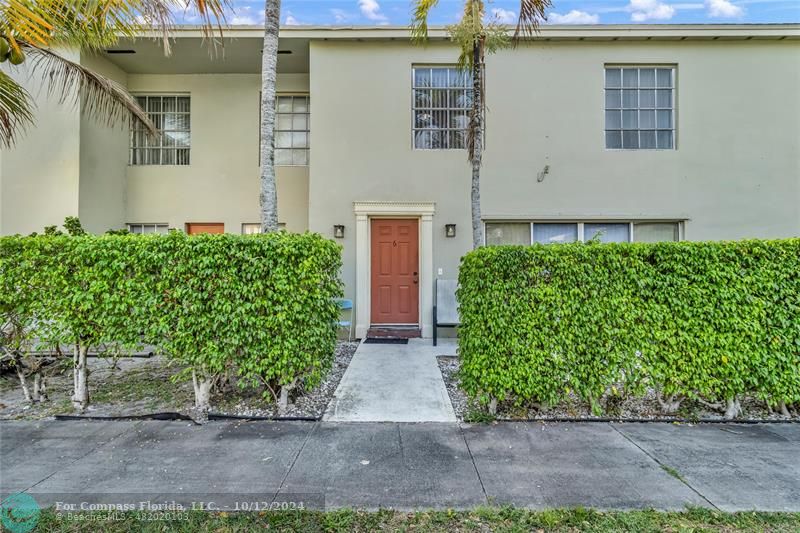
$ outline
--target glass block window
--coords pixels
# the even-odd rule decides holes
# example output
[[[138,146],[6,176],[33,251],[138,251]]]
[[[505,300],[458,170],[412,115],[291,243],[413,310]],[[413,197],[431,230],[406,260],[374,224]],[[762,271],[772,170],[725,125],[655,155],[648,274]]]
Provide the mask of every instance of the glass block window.
[[[453,67],[414,67],[412,86],[412,139],[414,149],[466,149],[467,131],[469,123],[469,114],[472,104],[472,83],[470,75]]]
[[[605,144],[607,149],[675,149],[675,67],[605,67]]]
[[[190,165],[190,96],[160,95],[143,95],[136,97],[138,103],[147,113],[155,125],[160,131],[160,135],[153,136],[148,133],[146,129],[137,124],[131,132],[130,151],[130,157],[129,164],[134,165]]]
[[[138,234],[168,234],[168,224],[164,223],[156,223],[152,224],[146,223],[131,223],[127,224],[129,233]]]
[[[277,95],[277,111],[275,129],[275,164],[283,166],[304,166],[309,164],[310,102],[308,95]]]

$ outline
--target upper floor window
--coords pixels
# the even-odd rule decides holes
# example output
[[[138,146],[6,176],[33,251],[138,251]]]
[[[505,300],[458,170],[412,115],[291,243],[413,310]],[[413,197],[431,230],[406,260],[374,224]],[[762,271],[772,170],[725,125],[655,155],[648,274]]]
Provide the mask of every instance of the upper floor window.
[[[277,95],[277,109],[275,129],[275,164],[285,166],[303,166],[309,164],[309,133],[310,103],[308,95]]]
[[[131,132],[130,153],[129,164],[134,165],[189,165],[190,159],[190,97],[175,95],[144,95],[135,97],[139,104],[148,114],[153,123],[161,131],[160,135],[153,136],[148,133],[146,129],[137,124]]]
[[[412,129],[413,145],[415,149],[465,149],[467,144],[467,130],[469,123],[469,114],[472,103],[472,85],[470,75],[454,67],[420,67],[413,67],[412,99],[413,104]]]
[[[605,145],[607,149],[674,149],[675,143],[675,67],[617,67],[605,67]]]

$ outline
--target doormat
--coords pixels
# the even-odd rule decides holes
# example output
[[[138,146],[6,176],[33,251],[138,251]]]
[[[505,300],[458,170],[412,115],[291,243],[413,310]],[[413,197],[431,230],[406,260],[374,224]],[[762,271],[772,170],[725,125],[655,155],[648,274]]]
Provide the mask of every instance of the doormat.
[[[366,344],[408,344],[408,338],[398,338],[376,337],[369,337],[363,342]]]

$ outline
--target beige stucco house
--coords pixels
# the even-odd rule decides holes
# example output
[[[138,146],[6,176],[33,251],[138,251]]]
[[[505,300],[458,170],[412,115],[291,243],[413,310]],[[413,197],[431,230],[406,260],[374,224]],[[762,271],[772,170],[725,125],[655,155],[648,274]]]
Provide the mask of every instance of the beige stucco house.
[[[535,42],[487,58],[487,127],[482,184],[483,212],[488,243],[560,242],[593,238],[628,241],[775,238],[800,235],[800,25],[764,25],[544,27]],[[470,96],[464,79],[452,67],[458,54],[437,29],[428,47],[412,46],[405,28],[290,28],[281,31],[277,147],[280,220],[288,231],[313,231],[338,239],[343,246],[345,293],[355,300],[358,337],[372,324],[413,324],[430,336],[434,278],[455,279],[460,258],[471,247],[469,171],[462,132]],[[126,227],[137,233],[168,230],[250,232],[258,226],[258,161],[261,28],[236,27],[225,30],[224,49],[214,57],[196,28],[178,29],[171,57],[165,57],[157,40],[127,41],[100,55],[74,54],[75,59],[119,81],[147,107],[166,133],[161,139],[98,124],[40,94],[38,123],[13,150],[0,153],[0,234],[28,233],[76,214],[91,232]]]

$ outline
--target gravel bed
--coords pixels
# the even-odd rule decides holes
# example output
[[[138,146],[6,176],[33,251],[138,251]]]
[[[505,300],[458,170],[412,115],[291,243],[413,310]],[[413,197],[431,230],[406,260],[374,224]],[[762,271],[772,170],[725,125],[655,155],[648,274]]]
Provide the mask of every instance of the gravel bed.
[[[516,406],[509,402],[499,404],[497,410],[497,419],[524,420],[546,420],[568,418],[592,420],[610,418],[622,420],[629,419],[647,419],[655,421],[668,419],[681,418],[696,420],[724,420],[723,413],[709,408],[696,401],[685,400],[678,413],[670,415],[662,412],[653,390],[649,390],[645,395],[624,397],[608,395],[599,400],[605,411],[601,416],[593,415],[588,403],[571,394],[561,404],[541,408],[532,404]],[[461,388],[458,379],[460,364],[459,357],[439,356],[437,360],[456,415],[461,420],[472,418],[476,412],[485,410],[469,399]],[[744,398],[741,402],[743,413],[739,420],[762,420],[767,421],[800,420],[800,413],[795,411],[791,417],[786,417],[776,413],[771,413],[764,402],[751,398]]]
[[[89,380],[90,404],[84,416],[135,416],[160,412],[175,412],[194,415],[192,383],[185,380],[174,382],[170,379],[184,368],[160,356],[142,358],[88,358],[90,373]],[[32,404],[25,401],[16,376],[13,372],[3,374],[0,378],[0,419],[42,419],[64,414],[76,414],[71,406],[72,378],[69,368],[70,361],[60,368],[53,364],[47,379],[49,401]],[[298,388],[288,409],[282,416],[301,417],[317,417],[323,414],[357,347],[358,342],[337,342],[334,361],[328,373],[318,387],[308,391]],[[212,393],[210,412],[242,416],[278,416],[277,407],[270,397],[264,399],[262,390],[242,389],[231,381],[223,390]]]

